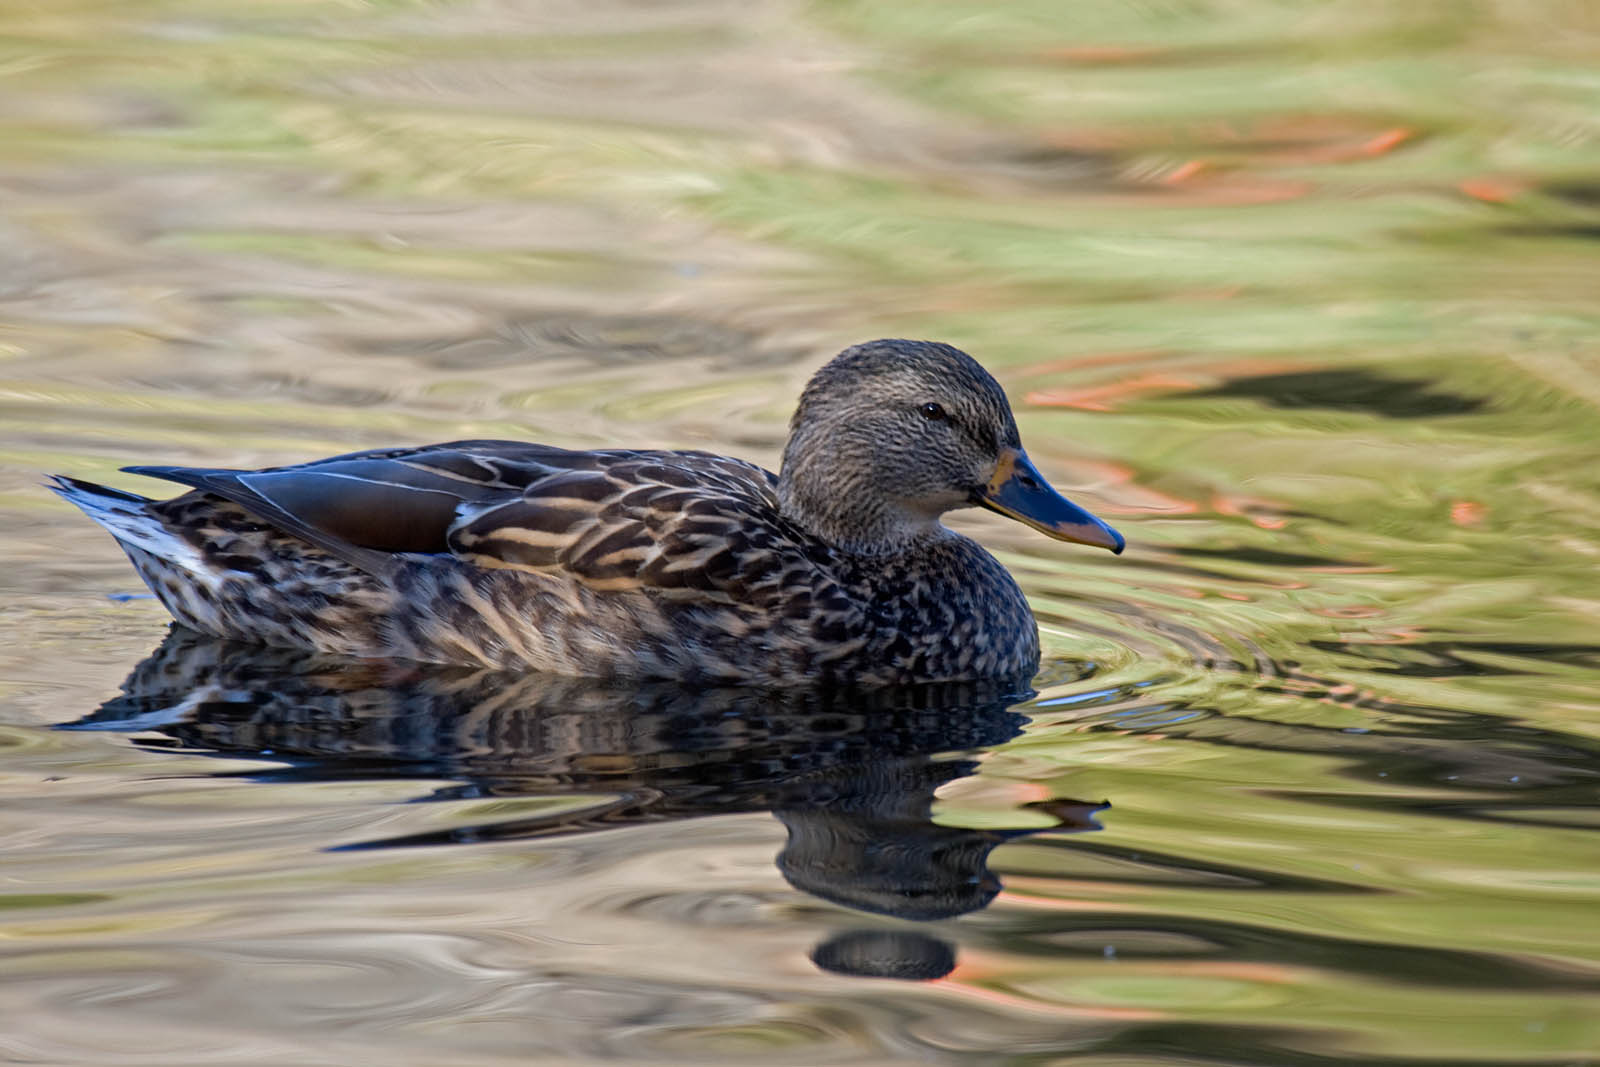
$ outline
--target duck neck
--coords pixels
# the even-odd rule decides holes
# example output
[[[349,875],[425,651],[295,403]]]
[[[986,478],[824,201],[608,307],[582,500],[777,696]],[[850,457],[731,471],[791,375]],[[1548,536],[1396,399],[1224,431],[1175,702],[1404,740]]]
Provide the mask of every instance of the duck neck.
[[[869,558],[889,558],[948,534],[935,514],[913,514],[871,482],[870,472],[850,465],[820,462],[814,457],[798,455],[793,440],[785,453],[778,486],[779,510],[788,519],[831,546],[852,555]]]

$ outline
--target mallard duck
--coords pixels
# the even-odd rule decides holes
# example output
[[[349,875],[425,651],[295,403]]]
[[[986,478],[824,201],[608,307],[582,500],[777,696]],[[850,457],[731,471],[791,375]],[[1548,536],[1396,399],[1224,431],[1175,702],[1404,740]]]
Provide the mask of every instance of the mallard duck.
[[[161,501],[60,476],[52,487],[112,533],[149,587],[181,624],[223,638],[342,654],[604,677],[763,684],[876,684],[1029,678],[1039,665],[1038,629],[1020,588],[993,555],[939,522],[944,512],[977,504],[1014,518],[1054,538],[1122,551],[1122,535],[1054,491],[1026,457],[1004,390],[972,357],[945,343],[880,339],[849,348],[817,371],[801,395],[777,476],[749,462],[699,451],[569,450],[538,444],[477,440],[357,452],[299,465],[250,471],[162,466],[123,469],[193,487],[190,493]]]

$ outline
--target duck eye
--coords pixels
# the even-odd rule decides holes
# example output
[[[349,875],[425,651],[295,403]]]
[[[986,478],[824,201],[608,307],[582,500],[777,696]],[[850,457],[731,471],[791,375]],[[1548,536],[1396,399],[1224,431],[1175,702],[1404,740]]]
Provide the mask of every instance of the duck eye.
[[[946,413],[942,406],[935,402],[929,402],[922,405],[919,410],[924,417],[930,420],[937,421],[941,421],[946,419]]]

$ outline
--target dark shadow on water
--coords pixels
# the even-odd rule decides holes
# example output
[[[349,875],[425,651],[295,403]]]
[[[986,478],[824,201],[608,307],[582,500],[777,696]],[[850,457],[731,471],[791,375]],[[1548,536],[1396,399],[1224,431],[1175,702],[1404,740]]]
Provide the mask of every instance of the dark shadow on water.
[[[1551,663],[1588,669],[1600,669],[1600,645],[1480,641],[1453,638],[1446,640],[1417,640],[1386,644],[1340,640],[1311,640],[1308,645],[1320,651],[1349,656],[1371,672],[1433,679],[1475,676],[1524,674],[1530,672],[1530,664],[1514,661],[1532,661],[1532,665]],[[1514,662],[1491,662],[1491,656]]]
[[[1398,419],[1467,414],[1481,410],[1486,403],[1483,399],[1442,391],[1429,381],[1379,376],[1363,369],[1331,368],[1318,370],[1232,378],[1213,388],[1184,394],[1186,400],[1221,397],[1254,399],[1284,409],[1324,409],[1359,412]]]
[[[138,742],[217,756],[280,760],[288,767],[250,775],[274,781],[387,777],[455,779],[429,799],[605,794],[598,802],[549,814],[346,845],[349,850],[546,838],[627,825],[769,810],[789,831],[776,866],[796,889],[858,911],[918,922],[956,917],[988,906],[1001,886],[986,864],[995,846],[1041,829],[976,830],[942,825],[931,819],[936,789],[977,769],[972,752],[1016,737],[1026,720],[1011,707],[1030,692],[1023,686],[925,686],[869,692],[689,688],[671,683],[619,687],[577,679],[359,661],[227,643],[178,629],[128,676],[121,695],[66,728],[138,731]],[[829,940],[816,950],[817,963],[833,971],[908,978],[934,978],[953,967],[954,949],[928,934],[876,930]],[[1093,830],[1102,803],[1056,800],[1035,808],[1053,816],[1057,833]]]

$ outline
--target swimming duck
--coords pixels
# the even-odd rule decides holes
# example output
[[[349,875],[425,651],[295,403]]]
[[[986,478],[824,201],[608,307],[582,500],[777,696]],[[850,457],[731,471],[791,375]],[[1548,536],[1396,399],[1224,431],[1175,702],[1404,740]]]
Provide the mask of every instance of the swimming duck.
[[[52,487],[112,533],[156,596],[185,626],[229,639],[342,654],[605,677],[766,684],[874,684],[1029,678],[1040,660],[1037,626],[1016,581],[980,544],[941,525],[944,512],[977,504],[1059,539],[1122,551],[1122,535],[1054,491],[1027,459],[1004,390],[970,355],[943,343],[890,339],[850,347],[820,369],[801,393],[778,475],[745,461],[698,451],[568,450],[540,444],[480,440],[362,451],[298,465],[251,471],[163,466],[123,468],[192,487],[185,495],[159,501],[61,476]]]

